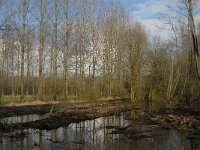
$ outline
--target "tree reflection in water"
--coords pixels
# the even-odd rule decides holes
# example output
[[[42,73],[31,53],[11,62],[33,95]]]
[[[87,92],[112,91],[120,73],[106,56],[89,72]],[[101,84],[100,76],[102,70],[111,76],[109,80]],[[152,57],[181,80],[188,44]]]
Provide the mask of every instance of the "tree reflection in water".
[[[142,138],[138,139],[130,138],[121,134],[110,134],[116,129],[112,128],[105,128],[111,126],[125,127],[131,124],[130,128],[131,127],[137,128],[144,129],[145,126],[130,120],[126,120],[126,118],[133,117],[134,112],[127,112],[120,115],[121,116],[116,116],[102,117],[94,120],[86,121],[75,124],[71,124],[67,127],[63,127],[56,130],[49,131],[41,130],[43,131],[30,129],[26,131],[30,132],[27,137],[19,139],[0,138],[0,150],[9,150],[33,149],[56,150],[63,149],[68,150],[72,149],[73,150],[119,150],[123,149],[130,150],[134,149],[141,150],[179,150],[200,150],[200,139],[195,139],[191,140],[185,138],[185,135],[177,131],[173,130],[166,130],[158,131],[158,133],[163,133],[149,138]],[[41,118],[39,116],[35,116],[35,115],[31,117]],[[28,121],[27,116],[24,116]],[[24,121],[23,117],[21,120]],[[31,119],[34,120],[34,118]]]

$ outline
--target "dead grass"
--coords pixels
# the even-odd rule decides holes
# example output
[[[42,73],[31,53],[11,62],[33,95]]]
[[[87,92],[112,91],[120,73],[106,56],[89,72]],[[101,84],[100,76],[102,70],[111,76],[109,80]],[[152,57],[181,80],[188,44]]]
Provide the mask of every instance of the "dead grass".
[[[58,104],[61,102],[57,101],[46,101],[34,100],[36,101],[27,102],[15,103],[15,102],[3,105],[4,106],[23,106],[32,105],[36,105],[51,104]]]
[[[109,97],[103,97],[96,100],[99,101],[105,101],[112,100],[115,99],[113,100],[121,99],[123,98],[119,97],[107,96]]]

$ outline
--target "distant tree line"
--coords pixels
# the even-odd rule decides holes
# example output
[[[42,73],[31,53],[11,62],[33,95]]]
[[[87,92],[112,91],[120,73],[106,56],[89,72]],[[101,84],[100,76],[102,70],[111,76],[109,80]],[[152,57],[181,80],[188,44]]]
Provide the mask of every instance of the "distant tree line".
[[[165,21],[170,25],[173,35],[170,39],[164,41],[158,36],[150,38],[145,26],[128,12],[118,0],[2,0],[0,4],[0,65],[0,97],[6,95],[20,96],[22,101],[26,95],[32,95],[36,99],[42,100],[49,99],[53,100],[66,99],[70,96],[74,96],[80,99],[96,99],[102,97],[130,97],[133,102],[143,100],[162,100],[166,102],[172,102],[173,100],[186,99],[188,106],[194,99],[199,99],[200,93],[200,56],[199,52],[200,26],[194,19],[195,11],[199,9],[198,5],[195,0],[183,0],[177,3],[179,10],[185,16],[171,19],[169,15]]]

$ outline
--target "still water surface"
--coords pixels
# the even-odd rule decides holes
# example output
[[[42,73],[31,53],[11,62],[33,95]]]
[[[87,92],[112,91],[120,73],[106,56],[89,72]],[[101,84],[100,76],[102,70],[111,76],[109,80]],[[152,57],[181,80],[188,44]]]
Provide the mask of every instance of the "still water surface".
[[[27,137],[18,139],[4,138],[0,137],[0,150],[29,150],[33,149],[42,150],[63,150],[61,149],[70,150],[200,150],[200,139],[186,139],[186,135],[175,130],[163,130],[159,131],[153,136],[146,138],[140,138],[136,139],[125,136],[121,134],[112,134],[110,133],[116,129],[108,128],[110,129],[104,127],[111,126],[116,126],[125,127],[129,125],[139,128],[148,128],[144,125],[138,124],[126,118],[130,118],[131,112],[123,113],[119,116],[102,117],[94,120],[81,122],[77,124],[71,124],[67,127],[62,127],[56,130],[49,131],[43,130],[35,130],[31,129],[27,130],[29,133]],[[36,120],[47,117],[46,116],[28,115],[29,116],[14,117],[1,119],[0,122],[9,123],[23,122]]]

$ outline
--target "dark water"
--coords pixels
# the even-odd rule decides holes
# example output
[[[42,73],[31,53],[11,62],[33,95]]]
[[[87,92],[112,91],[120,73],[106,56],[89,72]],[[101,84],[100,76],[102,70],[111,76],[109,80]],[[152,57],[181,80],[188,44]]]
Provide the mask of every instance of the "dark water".
[[[19,116],[15,117],[1,118],[0,119],[0,123],[22,123],[31,121],[35,121],[40,119],[44,119],[48,117],[49,115],[48,114],[42,115],[32,114],[27,115]]]
[[[117,116],[104,117],[89,121],[85,121],[77,124],[72,124],[67,127],[63,127],[56,130],[49,131],[31,130],[33,129],[25,130],[30,133],[24,138],[15,139],[9,138],[4,138],[0,137],[0,150],[27,150],[32,149],[43,150],[63,150],[61,149],[70,150],[132,150],[200,150],[200,139],[186,139],[186,135],[177,131],[173,130],[162,130],[158,131],[152,136],[148,138],[136,139],[125,136],[121,134],[112,134],[110,133],[116,129],[107,129],[103,127],[110,126],[117,126],[124,127],[130,125],[139,128],[144,129],[148,128],[147,126],[127,120],[125,119],[130,117],[130,111]],[[23,122],[35,120],[42,118],[46,116],[28,115],[30,116],[24,116],[19,119],[19,117],[8,118],[0,121],[3,122]]]

